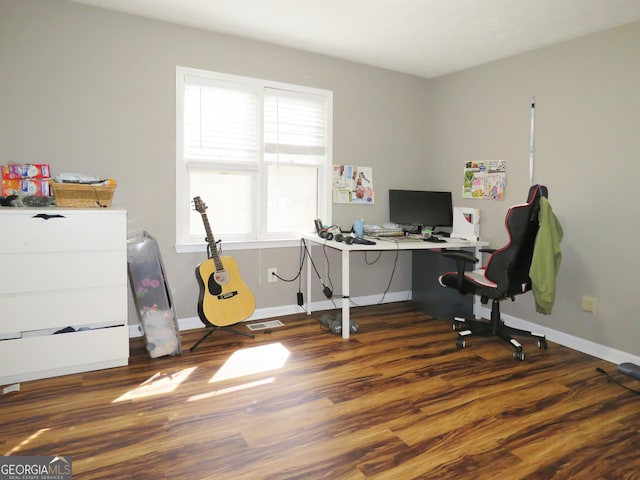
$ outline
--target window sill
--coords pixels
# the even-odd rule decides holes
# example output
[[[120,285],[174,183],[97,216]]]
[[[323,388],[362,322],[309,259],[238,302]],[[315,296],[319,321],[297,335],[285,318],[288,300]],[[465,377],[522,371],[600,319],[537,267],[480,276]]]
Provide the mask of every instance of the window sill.
[[[221,242],[222,250],[226,252],[228,251],[247,250],[278,248],[283,248],[300,247],[300,239],[287,239],[285,240],[274,240],[252,241],[239,241]],[[206,252],[207,244],[203,242],[201,243],[179,244],[175,246],[177,253],[196,253]]]

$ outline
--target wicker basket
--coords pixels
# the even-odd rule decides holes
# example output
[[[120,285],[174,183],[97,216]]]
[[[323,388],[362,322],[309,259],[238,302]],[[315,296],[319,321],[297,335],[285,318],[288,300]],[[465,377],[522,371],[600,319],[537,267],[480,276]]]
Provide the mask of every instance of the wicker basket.
[[[114,185],[95,185],[68,183],[59,183],[51,180],[51,190],[57,207],[75,207],[82,208],[105,207],[110,207],[112,199],[116,186]]]

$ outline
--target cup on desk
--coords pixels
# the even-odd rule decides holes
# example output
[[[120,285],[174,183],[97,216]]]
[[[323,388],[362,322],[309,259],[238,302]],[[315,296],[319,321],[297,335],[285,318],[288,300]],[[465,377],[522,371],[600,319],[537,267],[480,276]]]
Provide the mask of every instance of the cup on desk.
[[[364,221],[363,219],[359,219],[354,221],[353,228],[355,233],[357,237],[363,237],[364,235]]]

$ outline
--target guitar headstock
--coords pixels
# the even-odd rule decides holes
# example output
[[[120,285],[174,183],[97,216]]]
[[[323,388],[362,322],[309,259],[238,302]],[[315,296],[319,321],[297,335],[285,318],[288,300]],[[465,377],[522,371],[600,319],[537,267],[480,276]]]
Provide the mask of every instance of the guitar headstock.
[[[197,196],[193,199],[195,210],[202,214],[206,212],[207,207],[200,197],[198,196]]]

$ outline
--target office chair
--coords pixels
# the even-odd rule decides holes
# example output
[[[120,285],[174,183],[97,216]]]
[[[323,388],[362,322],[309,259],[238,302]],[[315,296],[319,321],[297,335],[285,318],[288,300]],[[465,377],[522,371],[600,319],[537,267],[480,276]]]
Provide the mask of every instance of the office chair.
[[[468,262],[477,263],[478,259],[468,252],[456,251],[444,251],[443,255],[455,259],[457,271],[442,274],[439,279],[441,286],[457,289],[461,294],[472,294],[480,296],[483,305],[492,300],[491,320],[479,319],[466,320],[459,317],[455,318],[453,327],[458,333],[456,346],[463,349],[466,345],[466,338],[473,334],[495,336],[500,337],[514,348],[513,357],[518,360],[524,360],[524,352],[522,346],[512,335],[532,337],[538,340],[538,348],[547,349],[547,343],[544,335],[507,326],[501,318],[500,302],[509,298],[514,302],[516,296],[528,292],[533,288],[529,272],[533,257],[535,240],[539,227],[538,217],[540,198],[548,196],[547,187],[539,185],[535,185],[530,188],[526,204],[511,206],[506,215],[505,224],[509,237],[508,243],[500,249],[484,249],[480,251],[492,253],[485,267],[471,271],[464,271]]]

